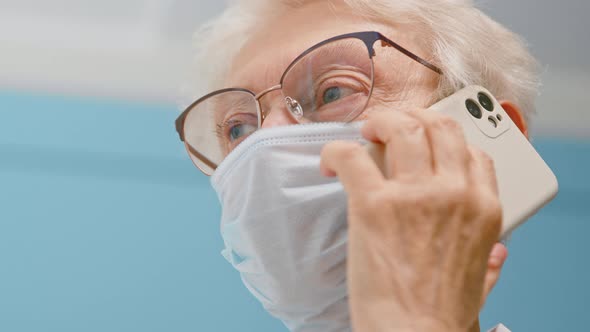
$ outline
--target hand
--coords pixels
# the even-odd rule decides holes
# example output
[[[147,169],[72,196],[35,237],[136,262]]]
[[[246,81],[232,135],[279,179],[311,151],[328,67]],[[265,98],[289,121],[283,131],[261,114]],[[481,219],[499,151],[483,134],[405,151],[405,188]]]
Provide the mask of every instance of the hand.
[[[403,112],[386,112],[374,113],[362,129],[363,136],[369,140],[384,145],[383,172],[360,143],[336,142],[327,145],[322,152],[322,173],[327,176],[338,176],[348,194],[349,241],[348,252],[348,282],[352,324],[355,331],[468,331],[476,321],[483,298],[488,258],[498,238],[501,227],[501,212],[493,161],[481,151],[468,147],[460,126],[449,118],[434,112],[416,111],[411,113]]]

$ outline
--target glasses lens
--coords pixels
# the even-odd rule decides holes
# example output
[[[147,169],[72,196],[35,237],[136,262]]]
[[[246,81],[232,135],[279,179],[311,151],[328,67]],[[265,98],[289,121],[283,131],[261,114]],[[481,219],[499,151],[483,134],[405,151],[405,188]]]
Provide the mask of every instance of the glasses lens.
[[[258,129],[258,112],[255,97],[251,93],[243,91],[230,91],[214,95],[196,104],[188,113],[184,124],[185,141],[191,157],[196,166],[208,175],[212,174],[221,161],[244,139]]]
[[[373,64],[364,41],[357,39],[351,38],[331,42],[317,48],[297,61],[284,76],[282,84],[284,97],[288,108],[299,121],[322,122],[348,122],[354,120],[365,108],[369,100],[373,84]]]

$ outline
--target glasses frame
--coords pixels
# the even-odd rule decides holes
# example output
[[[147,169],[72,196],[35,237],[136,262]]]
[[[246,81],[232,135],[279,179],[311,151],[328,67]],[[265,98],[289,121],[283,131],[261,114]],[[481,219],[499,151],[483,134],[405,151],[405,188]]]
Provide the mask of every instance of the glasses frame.
[[[369,57],[373,67],[373,59],[376,55],[374,46],[377,41],[382,41],[382,47],[392,47],[416,62],[440,75],[443,75],[442,70],[428,61],[408,50],[407,49],[376,31],[365,31],[339,35],[323,41],[311,47],[294,59],[286,69],[282,75],[278,85],[273,86],[257,94],[247,89],[241,88],[227,88],[214,91],[200,98],[188,106],[175,121],[176,130],[179,136],[180,140],[184,143],[188,153],[192,154],[207,166],[214,170],[217,168],[217,164],[213,162],[197,151],[189,144],[185,140],[185,130],[184,128],[187,116],[190,112],[195,110],[197,105],[210,98],[218,95],[230,92],[241,92],[249,94],[255,99],[258,115],[258,128],[260,128],[266,116],[262,110],[260,103],[260,99],[269,93],[278,90],[282,90],[285,77],[296,64],[303,58],[324,45],[337,41],[345,39],[358,39],[362,41],[367,48]],[[211,175],[200,167],[200,165],[194,165],[207,175]],[[374,82],[372,82],[372,86],[368,98],[371,99]],[[353,120],[365,111],[363,109],[356,117],[352,118],[349,122]]]

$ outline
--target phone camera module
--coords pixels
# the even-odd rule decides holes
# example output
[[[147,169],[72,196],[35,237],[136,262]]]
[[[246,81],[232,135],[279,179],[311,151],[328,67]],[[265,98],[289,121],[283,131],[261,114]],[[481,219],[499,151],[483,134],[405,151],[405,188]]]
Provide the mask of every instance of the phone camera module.
[[[494,108],[494,105],[490,97],[485,94],[486,93],[481,92],[478,94],[478,98],[479,102],[483,107],[485,109],[490,112],[493,112]]]
[[[468,99],[466,102],[466,106],[469,113],[474,117],[478,119],[481,119],[482,117],[482,113],[481,109],[477,103],[473,100],[472,99]]]

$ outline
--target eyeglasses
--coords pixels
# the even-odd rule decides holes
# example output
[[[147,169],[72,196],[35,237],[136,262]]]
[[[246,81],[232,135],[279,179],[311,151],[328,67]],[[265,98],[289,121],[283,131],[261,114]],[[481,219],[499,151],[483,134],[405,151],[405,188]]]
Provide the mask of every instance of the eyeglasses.
[[[439,68],[377,32],[370,31],[346,34],[334,37],[317,44],[300,55],[287,67],[278,84],[257,94],[243,88],[231,88],[215,91],[194,102],[176,119],[176,129],[194,164],[206,175],[211,175],[228,154],[243,140],[261,127],[268,114],[261,106],[260,99],[269,93],[280,90],[283,98],[284,106],[292,118],[298,123],[323,122],[350,122],[357,118],[365,109],[373,92],[375,67],[373,59],[376,55],[374,46],[377,41],[381,41],[381,47],[392,47],[413,60],[438,74],[443,74]]]

